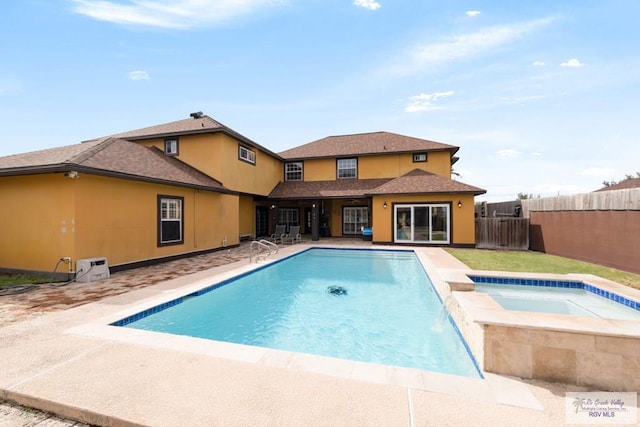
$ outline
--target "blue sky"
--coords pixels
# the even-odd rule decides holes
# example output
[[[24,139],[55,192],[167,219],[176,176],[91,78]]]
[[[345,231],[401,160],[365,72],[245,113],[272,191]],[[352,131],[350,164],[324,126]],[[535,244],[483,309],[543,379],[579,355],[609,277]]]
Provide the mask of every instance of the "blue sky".
[[[601,187],[602,180],[616,180],[640,170],[640,31],[636,31],[640,5],[637,0],[470,1],[392,0],[10,0],[0,3],[0,112],[5,143],[0,144],[0,156],[77,143],[91,138],[186,118],[194,111],[201,111],[275,152],[328,136],[385,130],[459,146],[460,161],[454,166],[463,181],[489,190],[480,200],[511,200],[520,192],[546,196],[587,192]]]

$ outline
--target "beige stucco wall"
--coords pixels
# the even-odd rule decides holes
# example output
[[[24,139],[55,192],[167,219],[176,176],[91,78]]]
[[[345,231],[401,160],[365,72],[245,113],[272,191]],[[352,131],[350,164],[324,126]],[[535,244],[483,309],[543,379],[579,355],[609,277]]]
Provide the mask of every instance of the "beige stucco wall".
[[[358,156],[358,178],[363,179],[386,178],[393,178],[401,176],[415,169],[421,169],[443,177],[450,178],[451,174],[451,163],[450,154],[447,150],[443,152],[428,152],[428,162],[413,162],[413,158],[412,154],[398,154],[363,156]],[[327,159],[313,159],[304,161],[304,181],[318,181],[335,180],[337,176],[337,163],[335,158]]]
[[[336,160],[332,158],[330,159],[317,159],[305,160],[303,164],[304,172],[303,170],[304,177],[304,181],[319,181],[336,180]]]
[[[368,156],[363,156],[358,158],[358,176],[360,179],[383,178],[390,178],[399,177],[415,169],[421,169],[443,177],[450,178],[451,174],[450,152],[428,152],[428,162],[413,162],[413,154],[399,154]]]
[[[255,209],[253,199],[252,197],[244,196],[239,196],[239,234],[248,234],[255,235]]]
[[[451,203],[451,244],[475,244],[474,199],[473,195],[466,195],[409,195],[387,196],[375,196],[372,203],[373,233],[373,242],[388,243],[393,242],[393,204],[444,203]],[[462,201],[462,207],[458,208],[458,201]],[[384,206],[385,201],[387,205],[386,210]]]
[[[256,153],[256,163],[252,164],[238,158],[238,149],[240,142],[222,133],[187,135],[179,137],[179,153],[177,158],[221,182],[226,188],[240,192],[267,196],[276,185],[283,178],[283,165],[281,161],[255,148],[242,144]],[[146,146],[155,146],[164,151],[164,139],[158,138],[138,142]]]
[[[10,244],[0,246],[0,268],[29,270],[51,272],[61,257],[71,257],[75,263],[76,259],[100,256],[107,257],[111,266],[194,252],[221,247],[225,238],[228,245],[238,244],[238,227],[239,205],[237,196],[178,187],[111,178],[81,173],[75,181],[60,173],[31,176],[0,178],[0,194],[7,203],[5,210],[7,221],[1,221],[0,230]],[[158,247],[157,242],[157,195],[184,197],[184,244]]]
[[[3,242],[0,246],[0,268],[52,271],[61,257],[70,256],[75,253],[75,224],[76,182],[59,174],[10,177],[0,177],[0,197],[3,202],[0,232]]]

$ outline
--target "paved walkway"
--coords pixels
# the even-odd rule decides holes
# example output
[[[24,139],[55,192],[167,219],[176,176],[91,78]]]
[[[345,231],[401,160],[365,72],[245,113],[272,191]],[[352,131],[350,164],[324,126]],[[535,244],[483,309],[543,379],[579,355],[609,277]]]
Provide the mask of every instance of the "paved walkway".
[[[49,313],[63,310],[146,287],[171,279],[245,259],[249,256],[249,244],[244,242],[241,246],[211,253],[141,268],[114,273],[109,279],[93,283],[72,283],[62,286],[38,285],[24,293],[0,296],[0,327],[40,316]],[[48,413],[24,407],[5,401],[0,401],[0,427],[19,426],[62,427],[73,426],[77,427],[88,426],[87,424],[64,419]]]
[[[138,289],[144,288],[158,283],[204,270],[232,263],[249,257],[249,246],[246,242],[241,246],[229,249],[141,268],[124,271],[115,273],[108,279],[90,283],[72,283],[65,285],[55,284],[51,286],[47,284],[35,286],[32,291],[14,295],[0,296],[0,327],[47,313],[64,310],[108,297],[118,295]]]
[[[136,269],[113,273],[109,279],[93,283],[72,283],[65,285],[55,284],[51,286],[47,284],[31,286],[27,292],[0,296],[0,327],[38,317],[52,312],[61,311],[112,296],[118,295],[190,274],[248,259],[250,242],[243,242],[240,246],[201,255]],[[45,412],[23,407],[7,401],[0,400],[0,427],[19,426],[63,427],[74,426],[81,427],[89,424],[67,420]],[[332,245],[357,245],[370,246],[370,244],[354,239],[336,239],[330,239]]]
[[[0,350],[7,363],[24,363],[24,369],[3,375],[5,384],[14,384],[8,389],[55,401],[80,402],[87,407],[102,408],[113,417],[126,416],[130,419],[144,419],[148,425],[212,425],[249,425],[404,425],[545,426],[564,425],[565,393],[581,388],[537,381],[521,381],[488,374],[487,384],[482,385],[485,395],[461,377],[453,383],[450,378],[438,379],[438,375],[425,374],[422,387],[403,386],[327,376],[322,372],[327,366],[316,366],[316,373],[295,366],[309,361],[295,355],[282,360],[270,353],[261,356],[262,366],[226,358],[213,357],[207,344],[200,343],[191,351],[171,345],[182,341],[170,337],[164,345],[157,336],[146,343],[139,335],[129,343],[125,337],[102,340],[88,328],[85,333],[63,333],[80,321],[109,313],[152,295],[173,291],[175,283],[191,273],[194,278],[225,270],[225,265],[248,259],[248,243],[239,247],[190,258],[113,274],[109,279],[98,282],[52,287],[45,285],[24,294],[0,297],[0,329],[7,351]],[[0,401],[0,426],[52,426],[90,426]],[[538,408],[500,403],[514,400],[519,392],[527,402],[534,401]],[[95,424],[130,425],[121,419],[98,417]],[[330,244],[367,245],[371,243],[352,239],[331,239]],[[142,412],[144,407],[164,410],[164,416]],[[187,400],[173,401],[181,389],[190,396]],[[430,391],[428,381],[433,381],[445,393]],[[442,263],[456,262],[441,251]],[[123,400],[123,392],[136,397],[136,401]],[[45,359],[49,367],[33,369]],[[213,408],[221,413],[211,419]],[[400,384],[412,379],[395,378]],[[47,407],[47,401],[38,401],[40,407]],[[178,367],[180,374],[168,374]],[[242,358],[254,357],[244,352]],[[166,417],[175,417],[176,424]],[[84,393],[77,388],[88,387]]]

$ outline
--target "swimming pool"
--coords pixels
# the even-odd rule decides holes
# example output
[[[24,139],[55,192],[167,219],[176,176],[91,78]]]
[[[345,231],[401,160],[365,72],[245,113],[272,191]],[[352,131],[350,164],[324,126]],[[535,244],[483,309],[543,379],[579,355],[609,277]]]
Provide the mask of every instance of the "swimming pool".
[[[499,304],[507,310],[539,312],[570,315],[575,316],[627,320],[640,320],[640,303],[616,294],[582,282],[547,280],[469,276],[475,283],[475,291],[490,295]]]
[[[397,366],[415,368],[471,377],[480,377],[479,371],[463,340],[444,309],[440,299],[422,266],[412,251],[313,248],[241,276],[214,285],[113,323],[113,325],[271,348]]]

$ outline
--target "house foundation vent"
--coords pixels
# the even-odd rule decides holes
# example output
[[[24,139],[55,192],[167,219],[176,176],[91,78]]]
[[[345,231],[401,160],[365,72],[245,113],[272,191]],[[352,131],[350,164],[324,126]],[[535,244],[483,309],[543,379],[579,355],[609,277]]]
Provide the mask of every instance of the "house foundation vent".
[[[104,257],[93,257],[95,258],[79,259],[76,263],[76,282],[85,283],[97,281],[104,279],[109,278],[110,274],[107,259]]]

